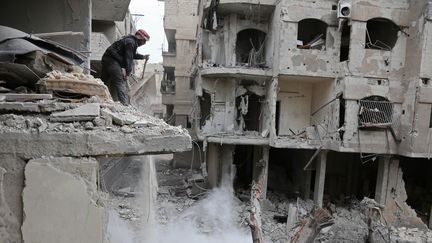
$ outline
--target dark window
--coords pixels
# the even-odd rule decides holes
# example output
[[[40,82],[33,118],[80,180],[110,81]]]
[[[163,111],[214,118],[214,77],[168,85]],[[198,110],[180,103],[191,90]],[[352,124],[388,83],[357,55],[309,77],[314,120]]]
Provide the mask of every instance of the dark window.
[[[348,25],[348,21],[345,21],[342,27],[341,41],[340,52],[340,62],[346,61],[350,58],[349,57],[350,40],[351,26]]]
[[[322,49],[325,45],[327,29],[327,24],[321,20],[315,19],[302,19],[298,24],[297,47],[303,49]]]
[[[400,28],[393,22],[387,19],[381,18],[374,18],[367,21],[365,43],[365,49],[376,49],[390,51],[395,45],[397,41],[398,35]]]
[[[258,66],[265,66],[265,45],[266,33],[256,29],[247,29],[241,31],[237,34],[236,49],[236,58],[237,64],[242,65],[246,64],[253,67]]]

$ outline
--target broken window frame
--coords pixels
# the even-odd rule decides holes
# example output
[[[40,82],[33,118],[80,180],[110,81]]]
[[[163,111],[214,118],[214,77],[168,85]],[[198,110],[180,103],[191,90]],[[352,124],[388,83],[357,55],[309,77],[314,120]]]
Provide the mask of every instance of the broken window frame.
[[[250,67],[265,67],[266,63],[266,56],[265,49],[267,38],[267,33],[259,29],[253,28],[248,28],[242,30],[237,33],[236,38],[235,52],[236,56],[236,65],[242,66],[246,65]],[[249,38],[249,41],[252,48],[249,51],[247,60],[241,59],[239,53],[240,55],[239,47],[240,35],[245,33],[247,31],[255,31],[256,33],[249,35],[258,39]],[[260,46],[255,46],[258,42]]]
[[[236,117],[237,125],[242,132],[250,132],[252,131],[261,132],[262,129],[261,118],[264,100],[265,100],[265,96],[261,96],[249,91],[243,95],[236,97],[236,103],[237,115]],[[253,121],[253,115],[255,115],[257,119]],[[255,109],[254,112],[250,111],[252,107]],[[256,103],[260,104],[257,107]],[[244,109],[246,111],[243,113]],[[253,102],[250,104],[248,103]]]
[[[392,51],[396,44],[398,40],[398,32],[402,29],[392,21],[388,19],[379,17],[380,18],[373,18],[368,20],[366,24],[365,37],[365,49],[369,49],[387,51]],[[379,40],[375,35],[383,33],[383,30],[387,40]],[[372,27],[378,28],[371,31]],[[383,25],[379,28],[375,25]]]
[[[161,82],[160,90],[162,94],[175,94],[176,92],[175,72],[175,68],[171,67],[164,67],[164,71],[163,78]]]
[[[319,19],[313,18],[307,18],[303,19],[298,22],[297,37],[297,48],[300,49],[314,49],[325,50],[326,46],[326,41],[328,25],[327,23]],[[305,26],[302,25],[313,25],[313,26],[317,25],[316,33],[315,32],[314,34],[312,30],[307,31],[309,32],[304,32],[305,29],[310,29]],[[304,39],[304,35],[306,35],[307,34],[313,36],[308,39]],[[300,45],[299,41],[303,41]],[[325,31],[320,31],[320,30],[324,30]],[[306,44],[304,43],[307,42]]]

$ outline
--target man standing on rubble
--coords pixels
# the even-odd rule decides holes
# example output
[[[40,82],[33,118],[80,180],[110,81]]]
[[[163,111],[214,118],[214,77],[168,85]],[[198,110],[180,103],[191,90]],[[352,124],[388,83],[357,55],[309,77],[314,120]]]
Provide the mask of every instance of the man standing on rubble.
[[[108,87],[114,101],[119,101],[124,105],[129,105],[129,97],[127,89],[127,77],[131,74],[133,66],[133,59],[145,60],[149,60],[149,55],[143,55],[137,54],[137,48],[145,44],[150,38],[149,34],[140,28],[134,35],[128,35],[113,43],[105,52],[102,58],[102,80]]]

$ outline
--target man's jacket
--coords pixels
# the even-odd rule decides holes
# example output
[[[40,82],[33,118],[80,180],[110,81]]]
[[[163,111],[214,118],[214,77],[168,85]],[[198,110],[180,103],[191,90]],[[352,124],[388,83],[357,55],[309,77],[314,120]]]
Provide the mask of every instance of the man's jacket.
[[[133,59],[144,59],[144,56],[136,53],[138,46],[138,39],[132,35],[128,35],[119,40],[115,42],[105,51],[104,56],[108,56],[112,58],[118,62],[122,68],[126,69],[126,75],[129,76],[132,71],[133,65]]]

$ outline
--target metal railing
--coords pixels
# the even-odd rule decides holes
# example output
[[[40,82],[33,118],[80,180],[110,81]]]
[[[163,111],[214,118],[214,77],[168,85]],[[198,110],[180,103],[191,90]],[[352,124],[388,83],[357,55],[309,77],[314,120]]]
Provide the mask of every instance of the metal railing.
[[[386,101],[381,101],[359,100],[359,111],[358,115],[359,121],[359,128],[388,128],[392,126],[394,117],[394,103]]]
[[[161,85],[160,90],[162,94],[172,94],[176,92],[176,85],[175,81],[167,80],[165,80],[165,79],[161,81]]]

